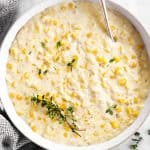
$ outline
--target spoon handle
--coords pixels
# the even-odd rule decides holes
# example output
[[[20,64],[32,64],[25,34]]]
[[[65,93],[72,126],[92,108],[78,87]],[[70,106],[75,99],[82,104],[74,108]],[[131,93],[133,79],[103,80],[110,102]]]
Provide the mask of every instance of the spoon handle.
[[[114,40],[113,35],[111,30],[108,18],[107,10],[106,5],[106,1],[104,0],[99,0],[99,4],[102,4],[103,11],[105,19],[107,30],[110,37],[114,42]]]

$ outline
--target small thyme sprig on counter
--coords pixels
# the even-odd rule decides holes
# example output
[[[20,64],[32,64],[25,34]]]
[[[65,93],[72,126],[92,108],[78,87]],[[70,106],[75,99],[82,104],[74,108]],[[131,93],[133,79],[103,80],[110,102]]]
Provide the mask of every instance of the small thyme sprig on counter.
[[[46,98],[44,95],[40,96],[42,95],[38,95],[36,96],[32,96],[31,98],[31,102],[36,104],[40,104],[41,106],[46,108],[47,110],[47,114],[52,120],[54,119],[58,121],[59,121],[60,124],[65,123],[68,125],[72,132],[76,134],[81,137],[81,135],[77,132],[79,131],[83,131],[81,130],[80,130],[76,124],[76,121],[73,114],[74,112],[74,107],[71,106],[66,109],[63,109],[59,107],[59,105],[54,102],[54,98],[51,96],[50,98]]]
[[[135,132],[134,134],[135,138],[132,139],[133,142],[134,143],[130,145],[130,149],[135,150],[137,150],[138,146],[138,145],[143,139],[139,132]]]
[[[148,135],[150,135],[150,129],[146,132],[148,132]]]

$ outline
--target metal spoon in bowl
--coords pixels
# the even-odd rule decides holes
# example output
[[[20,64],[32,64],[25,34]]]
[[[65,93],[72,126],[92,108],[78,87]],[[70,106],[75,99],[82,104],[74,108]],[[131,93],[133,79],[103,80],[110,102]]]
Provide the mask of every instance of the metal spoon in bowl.
[[[107,30],[109,35],[112,40],[113,42],[114,40],[113,35],[111,30],[108,18],[107,10],[106,5],[106,1],[104,0],[99,0],[99,4],[101,5],[102,4],[103,11],[105,19]]]

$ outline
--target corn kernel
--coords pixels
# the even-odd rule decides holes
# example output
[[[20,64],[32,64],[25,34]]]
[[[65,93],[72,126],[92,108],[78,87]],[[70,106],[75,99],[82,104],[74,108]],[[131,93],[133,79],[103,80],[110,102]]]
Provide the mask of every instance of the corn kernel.
[[[38,95],[38,99],[40,100],[44,99],[42,97],[42,95]]]
[[[63,134],[66,139],[68,137],[68,133],[67,132],[63,132],[65,133]]]
[[[64,102],[62,102],[60,106],[61,109],[66,109],[67,107],[66,103]]]
[[[9,92],[9,96],[12,100],[15,96],[15,94],[11,92],[10,94]]]
[[[79,103],[75,102],[74,105],[74,106],[76,109],[79,105]]]
[[[10,54],[13,56],[17,55],[16,54],[16,49],[15,48],[11,48],[10,50]]]
[[[131,59],[133,59],[137,58],[136,57],[135,53],[134,55],[133,53],[131,57],[133,58]]]
[[[132,116],[137,117],[139,115],[139,111],[134,109],[131,107],[127,107],[126,110],[129,116],[130,115],[134,115]]]
[[[118,99],[118,102],[121,104],[126,104],[127,100],[123,99]]]
[[[16,97],[17,100],[22,100],[22,96],[19,94],[17,94]]]
[[[66,41],[62,40],[61,43],[62,46],[67,47],[68,47],[69,43]]]
[[[40,31],[40,27],[36,22],[35,27],[35,32],[39,33],[38,32]]]
[[[119,46],[119,50],[121,53],[123,49],[122,46]]]
[[[88,39],[89,38],[92,37],[92,32],[88,32],[90,33],[86,33],[88,34],[86,35]]]
[[[46,36],[44,39],[45,44],[46,42],[47,44],[49,40]]]
[[[102,75],[104,78],[106,76],[107,72],[103,72]]]
[[[42,79],[44,78],[44,75],[43,74],[39,74],[39,78]]]
[[[115,74],[117,75],[121,75],[122,73],[122,71],[120,67],[116,67],[114,71]]]
[[[106,124],[104,123],[103,122],[100,126],[101,128],[105,128]]]
[[[120,57],[115,57],[115,62],[120,62]]]
[[[55,26],[58,25],[58,21],[57,20],[53,20],[53,23]]]
[[[23,114],[22,112],[18,112],[17,110],[17,114],[20,116],[24,115]]]
[[[22,50],[23,55],[24,54],[28,53],[27,52],[27,51],[24,47]]]
[[[75,138],[79,138],[79,135],[75,134],[74,135]]]
[[[71,35],[72,39],[76,40],[78,38],[78,34],[76,33],[71,33]]]
[[[124,78],[119,80],[119,85],[122,86],[126,86],[127,82],[128,81]]]
[[[14,81],[11,83],[11,87],[15,87],[16,85],[15,81]]]
[[[32,126],[31,128],[35,133],[37,131],[37,127],[36,126]]]
[[[113,25],[111,25],[111,27],[112,31],[116,30],[116,27]]]
[[[14,66],[10,63],[9,64],[8,62],[7,67],[10,71],[13,67]]]
[[[138,117],[139,113],[139,111],[138,110],[134,110],[132,113],[132,114],[134,117]]]
[[[74,9],[75,7],[74,3],[69,3],[68,5],[70,9]]]
[[[97,57],[97,61],[102,64],[106,64],[107,62],[105,58],[103,57]]]
[[[134,61],[131,65],[132,68],[136,68],[137,65]]]
[[[66,6],[62,5],[64,6],[61,6],[61,10],[65,11],[67,9]]]
[[[127,106],[126,111],[130,116],[132,114],[133,110],[133,108],[129,107],[128,108]]]
[[[70,127],[66,124],[64,126],[65,131],[70,131]]]
[[[110,77],[111,79],[115,79],[117,77],[114,75],[110,75]]]
[[[106,48],[104,50],[107,54],[108,52],[109,54],[110,50]]]
[[[73,93],[72,91],[71,96],[73,98],[77,97],[77,95],[74,91]]]
[[[119,106],[117,106],[116,111],[118,112],[122,112],[122,108]]]
[[[103,88],[106,88],[107,86],[104,82],[103,80],[101,84]]]
[[[125,61],[128,61],[128,56],[124,55],[123,58]]]
[[[118,122],[114,120],[110,122],[110,123],[112,127],[112,128],[117,129],[115,128],[119,128],[119,124],[117,123]]]
[[[34,119],[34,114],[32,110],[29,112],[29,114],[30,118]]]
[[[26,73],[23,74],[25,75],[23,75],[25,79],[29,79],[30,75],[27,71]]]
[[[134,103],[138,103],[139,101],[139,100],[136,96],[134,99]]]
[[[58,35],[54,36],[54,41],[57,42],[58,40],[58,36],[56,36]]]

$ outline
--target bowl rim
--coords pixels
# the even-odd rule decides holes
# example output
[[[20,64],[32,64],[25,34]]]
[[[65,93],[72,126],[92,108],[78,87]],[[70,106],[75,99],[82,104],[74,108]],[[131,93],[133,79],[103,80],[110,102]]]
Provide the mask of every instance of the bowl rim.
[[[96,144],[88,146],[84,146],[80,147],[72,146],[56,143],[52,141],[48,140],[33,132],[29,126],[24,122],[22,118],[18,116],[12,103],[8,96],[7,88],[6,83],[5,77],[6,75],[6,65],[10,47],[19,30],[23,27],[27,21],[37,14],[41,12],[47,8],[57,4],[66,0],[53,0],[55,1],[47,0],[49,1],[44,1],[35,6],[19,18],[12,26],[9,30],[4,39],[1,46],[0,57],[1,61],[0,62],[0,83],[3,87],[0,92],[1,101],[2,101],[4,108],[8,116],[17,129],[24,135],[29,139],[38,145],[42,147],[47,149],[62,150],[92,150],[103,149],[103,150],[112,148],[121,143],[133,134],[141,125],[147,117],[148,116],[150,111],[148,106],[150,106],[150,99],[149,95],[145,103],[144,107],[139,116],[131,125],[117,136],[110,140],[103,143]],[[118,4],[110,0],[108,1],[107,2],[108,6],[118,11],[128,19],[136,28],[140,33],[146,47],[150,59],[150,46],[147,44],[150,43],[150,38],[147,32],[144,27],[137,18],[136,18],[127,10]],[[92,2],[94,2],[92,0],[88,0]],[[95,3],[97,1],[95,0],[94,0]],[[67,0],[70,1],[72,0]]]

